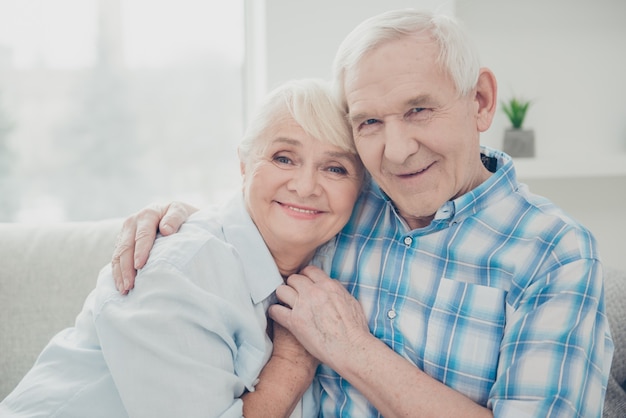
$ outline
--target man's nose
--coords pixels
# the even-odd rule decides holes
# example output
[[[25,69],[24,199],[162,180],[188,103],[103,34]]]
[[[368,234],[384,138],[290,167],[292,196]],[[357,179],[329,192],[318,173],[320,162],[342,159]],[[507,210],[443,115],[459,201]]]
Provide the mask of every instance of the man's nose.
[[[395,164],[402,164],[412,155],[416,153],[419,149],[420,145],[415,136],[413,131],[407,122],[402,120],[391,120],[386,122],[385,127],[385,136],[384,157],[389,161]]]

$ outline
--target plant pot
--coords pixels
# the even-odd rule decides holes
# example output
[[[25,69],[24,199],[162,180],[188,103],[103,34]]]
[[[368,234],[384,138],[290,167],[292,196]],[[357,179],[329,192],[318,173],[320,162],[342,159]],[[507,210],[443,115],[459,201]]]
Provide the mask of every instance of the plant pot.
[[[503,149],[504,152],[512,157],[534,157],[535,153],[535,144],[534,131],[525,129],[507,129],[504,136]]]

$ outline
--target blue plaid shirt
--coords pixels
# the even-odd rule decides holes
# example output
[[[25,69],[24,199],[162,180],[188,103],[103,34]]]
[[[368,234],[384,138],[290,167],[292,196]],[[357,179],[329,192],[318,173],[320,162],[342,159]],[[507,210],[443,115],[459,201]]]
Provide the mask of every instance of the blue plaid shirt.
[[[348,224],[339,236],[331,276],[340,280],[363,306],[372,333],[399,354],[434,378],[493,411],[496,417],[600,417],[612,358],[613,346],[605,311],[602,269],[592,234],[545,198],[531,194],[524,185],[517,182],[512,160],[505,154],[483,147],[483,154],[496,158],[497,170],[490,179],[472,191],[443,205],[429,226],[411,231],[400,217],[388,197],[372,182],[365,189]],[[380,415],[359,392],[327,366],[320,366],[318,377],[322,387],[322,416],[361,417]]]

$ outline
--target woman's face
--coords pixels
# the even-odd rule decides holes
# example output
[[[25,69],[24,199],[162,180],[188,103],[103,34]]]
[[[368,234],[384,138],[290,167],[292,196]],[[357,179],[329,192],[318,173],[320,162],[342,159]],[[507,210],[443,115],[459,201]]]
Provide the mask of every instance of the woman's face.
[[[348,220],[360,190],[363,174],[361,166],[354,156],[338,147],[320,141],[309,135],[291,118],[284,118],[268,130],[261,140],[263,149],[258,157],[251,159],[242,169],[244,177],[244,195],[249,213],[273,255],[287,251],[298,254],[309,251],[309,256],[321,245],[338,233]]]

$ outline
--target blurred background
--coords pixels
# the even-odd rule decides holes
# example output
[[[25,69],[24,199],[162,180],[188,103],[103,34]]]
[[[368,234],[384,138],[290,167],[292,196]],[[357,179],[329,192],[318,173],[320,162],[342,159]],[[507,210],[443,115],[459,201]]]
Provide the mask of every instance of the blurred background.
[[[151,202],[176,198],[201,204],[237,187],[239,180],[236,146],[243,124],[244,13],[242,0],[0,0],[0,201],[0,220],[38,222],[68,220],[88,220],[127,215]]]
[[[179,199],[201,206],[238,190],[240,181],[235,150],[249,114],[264,93],[282,81],[297,77],[329,77],[333,56],[341,40],[359,21],[385,10],[410,7],[431,9],[458,17],[476,43],[484,66],[491,68],[497,76],[501,101],[517,95],[532,101],[524,126],[535,131],[536,157],[517,159],[518,175],[535,192],[549,197],[594,231],[606,262],[626,268],[623,239],[626,234],[626,87],[626,24],[626,3],[622,0],[412,0],[327,0],[305,1],[283,0],[0,0],[0,221],[45,222],[123,217],[152,202]],[[491,129],[481,137],[484,144],[500,149],[508,120],[499,108]]]

